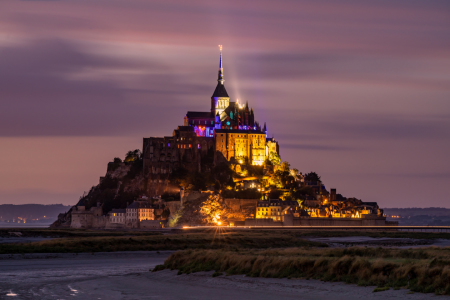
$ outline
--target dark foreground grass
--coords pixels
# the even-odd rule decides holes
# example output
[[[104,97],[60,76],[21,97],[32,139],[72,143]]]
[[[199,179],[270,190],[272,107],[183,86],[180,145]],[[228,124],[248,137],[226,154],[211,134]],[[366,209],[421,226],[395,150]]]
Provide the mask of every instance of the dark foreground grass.
[[[132,251],[172,250],[189,249],[240,249],[269,248],[313,246],[320,247],[326,247],[326,244],[304,240],[300,239],[293,234],[288,232],[281,233],[265,232],[248,232],[244,233],[234,232],[227,232],[217,229],[209,232],[162,235],[140,236],[119,236],[68,238],[61,238],[38,242],[14,244],[0,244],[0,254],[29,253],[70,253],[93,252]]]
[[[164,265],[157,266],[154,271],[165,269],[178,269],[180,273],[188,273],[200,271],[207,271],[224,272],[228,275],[241,274],[256,277],[289,278],[310,278],[328,281],[341,281],[365,286],[372,285],[380,287],[407,288],[415,292],[420,292],[450,295],[450,248],[402,249],[374,248],[354,248],[294,248],[278,250],[238,250],[234,251],[218,250],[185,250],[174,253],[166,260]]]

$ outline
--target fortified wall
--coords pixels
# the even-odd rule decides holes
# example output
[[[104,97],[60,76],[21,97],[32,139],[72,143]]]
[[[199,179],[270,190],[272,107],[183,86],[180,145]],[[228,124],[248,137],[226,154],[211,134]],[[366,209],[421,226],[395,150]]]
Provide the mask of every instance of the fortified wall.
[[[370,218],[331,218],[309,217],[294,217],[289,214],[283,216],[283,221],[273,221],[273,219],[245,219],[245,226],[396,226],[399,224],[396,222],[392,222],[386,221],[386,217]]]
[[[224,201],[226,206],[230,208],[232,210],[236,212],[238,212],[245,208],[254,207],[256,208],[256,206],[259,200],[257,199],[239,199],[229,198],[225,198]]]
[[[85,206],[74,206],[74,207],[71,213],[71,223],[70,227],[73,228],[83,229],[84,228],[106,228],[109,224],[109,218],[102,215],[102,207],[93,207],[89,210],[85,210]]]

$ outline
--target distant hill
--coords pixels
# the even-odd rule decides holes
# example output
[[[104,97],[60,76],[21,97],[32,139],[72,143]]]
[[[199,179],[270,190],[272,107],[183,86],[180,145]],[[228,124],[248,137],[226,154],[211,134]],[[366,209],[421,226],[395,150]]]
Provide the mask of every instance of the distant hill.
[[[56,220],[59,213],[65,213],[72,207],[59,204],[50,205],[32,204],[17,205],[9,204],[0,205],[0,222],[19,223],[50,223]]]
[[[442,226],[450,226],[450,209],[445,208],[433,207],[428,208],[385,208],[384,211],[387,217],[387,220],[394,220],[399,222],[399,225],[419,225]]]

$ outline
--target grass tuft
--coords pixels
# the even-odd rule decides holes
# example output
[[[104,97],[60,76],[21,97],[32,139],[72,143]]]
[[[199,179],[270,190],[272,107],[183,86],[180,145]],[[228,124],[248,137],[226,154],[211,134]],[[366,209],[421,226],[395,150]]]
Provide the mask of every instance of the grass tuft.
[[[221,272],[214,272],[212,275],[212,277],[217,277],[223,275],[223,273]]]

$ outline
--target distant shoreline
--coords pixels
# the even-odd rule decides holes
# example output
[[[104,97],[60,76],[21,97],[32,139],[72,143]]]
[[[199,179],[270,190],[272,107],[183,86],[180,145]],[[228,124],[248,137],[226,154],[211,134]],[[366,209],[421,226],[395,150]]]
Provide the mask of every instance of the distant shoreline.
[[[14,223],[10,223],[0,222],[0,228],[47,228],[53,223],[35,223],[37,224],[30,223],[20,224]]]

